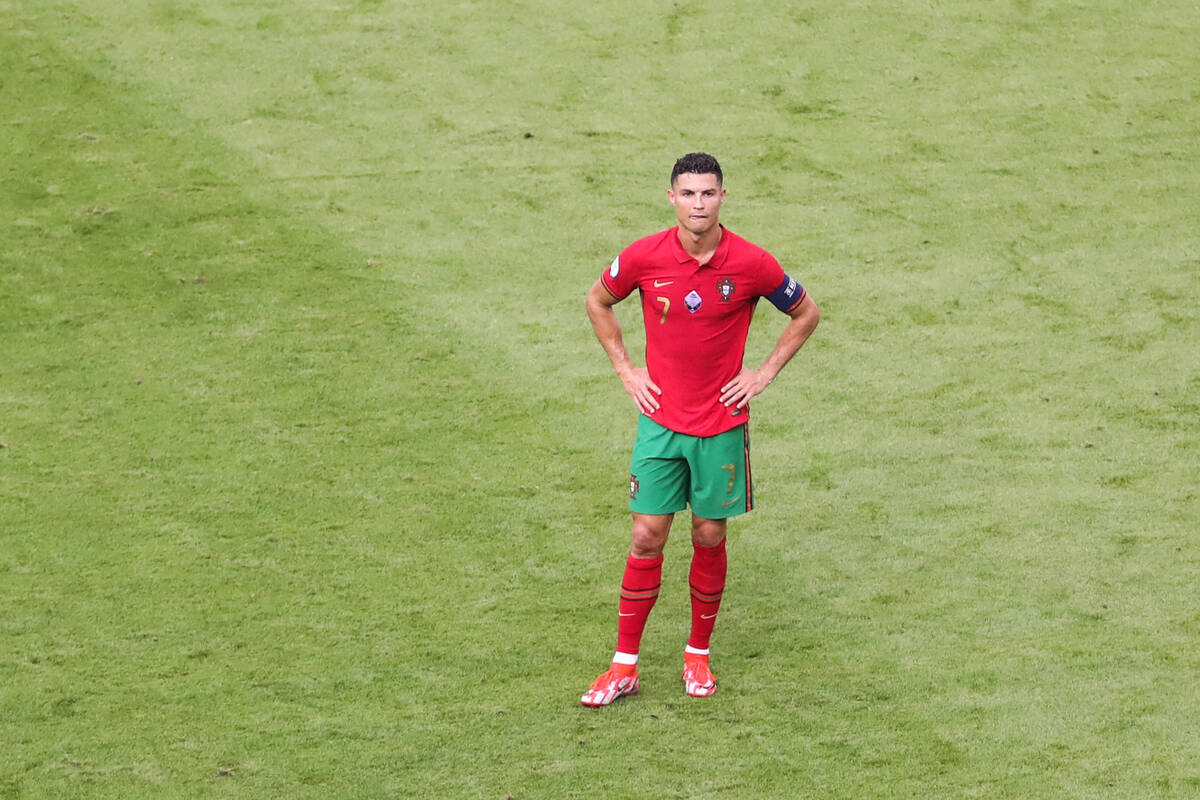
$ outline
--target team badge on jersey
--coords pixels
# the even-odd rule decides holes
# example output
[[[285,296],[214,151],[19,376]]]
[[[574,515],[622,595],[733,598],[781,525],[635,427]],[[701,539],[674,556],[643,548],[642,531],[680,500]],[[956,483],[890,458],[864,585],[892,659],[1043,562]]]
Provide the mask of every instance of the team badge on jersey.
[[[635,475],[631,474],[630,477],[629,486],[630,498],[635,500],[640,487],[639,481]]]
[[[727,278],[725,278],[717,283],[717,288],[721,301],[725,302],[729,301],[735,290],[735,285],[733,281]]]
[[[685,296],[684,301],[686,306],[691,313],[695,313],[699,309],[702,304],[702,298],[694,289]]]

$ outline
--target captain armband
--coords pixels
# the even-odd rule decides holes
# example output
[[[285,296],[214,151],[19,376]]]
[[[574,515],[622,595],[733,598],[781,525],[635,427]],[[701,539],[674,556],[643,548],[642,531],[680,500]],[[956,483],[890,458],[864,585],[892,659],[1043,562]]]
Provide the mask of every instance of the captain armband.
[[[790,313],[804,299],[805,289],[793,279],[785,274],[784,279],[778,288],[767,296],[771,303],[784,313]]]

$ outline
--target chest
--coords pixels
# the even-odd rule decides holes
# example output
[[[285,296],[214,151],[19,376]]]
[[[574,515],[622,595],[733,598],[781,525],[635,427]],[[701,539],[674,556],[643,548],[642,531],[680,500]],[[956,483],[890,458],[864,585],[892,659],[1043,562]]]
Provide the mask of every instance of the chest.
[[[646,276],[639,284],[647,325],[671,326],[675,325],[702,326],[709,323],[723,324],[734,318],[751,313],[757,296],[750,291],[751,283],[746,276],[733,271],[700,268],[690,270],[664,271]]]

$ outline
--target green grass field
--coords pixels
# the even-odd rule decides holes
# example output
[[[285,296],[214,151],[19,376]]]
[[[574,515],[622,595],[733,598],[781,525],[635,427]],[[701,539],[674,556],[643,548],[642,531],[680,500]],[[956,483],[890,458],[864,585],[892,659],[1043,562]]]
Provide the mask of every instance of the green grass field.
[[[137,1],[0,1],[0,798],[1193,798],[1200,790],[1200,232],[1200,15],[1194,2],[693,2]],[[614,647],[617,585],[629,531],[624,499],[635,416],[584,316],[583,294],[625,243],[673,223],[664,195],[672,160],[695,148],[716,153],[726,171],[725,224],[775,253],[822,306],[822,327],[754,408],[756,511],[730,527],[730,582],[713,646],[721,693],[707,701],[684,698],[678,675],[687,622],[687,536],[668,545],[663,594],[645,635],[641,694],[597,713],[577,702]],[[770,350],[784,318],[763,306],[747,351],[754,365]],[[619,307],[631,349],[641,349],[635,302]]]

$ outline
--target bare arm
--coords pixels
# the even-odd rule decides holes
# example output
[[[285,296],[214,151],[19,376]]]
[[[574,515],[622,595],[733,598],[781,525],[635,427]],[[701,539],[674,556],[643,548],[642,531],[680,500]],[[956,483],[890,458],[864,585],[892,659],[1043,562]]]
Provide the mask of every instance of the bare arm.
[[[629,358],[623,343],[622,332],[613,307],[619,301],[598,279],[587,295],[586,303],[588,316],[597,337],[609,358],[625,389],[629,393],[640,412],[650,415],[661,407],[657,398],[663,391],[651,380],[647,369],[636,367]]]
[[[820,312],[814,301],[807,294],[794,310],[789,312],[790,320],[781,335],[775,347],[764,363],[756,370],[743,369],[740,374],[722,388],[721,402],[728,406],[735,404],[739,408],[746,406],[750,399],[764,391],[812,334],[820,320]]]

